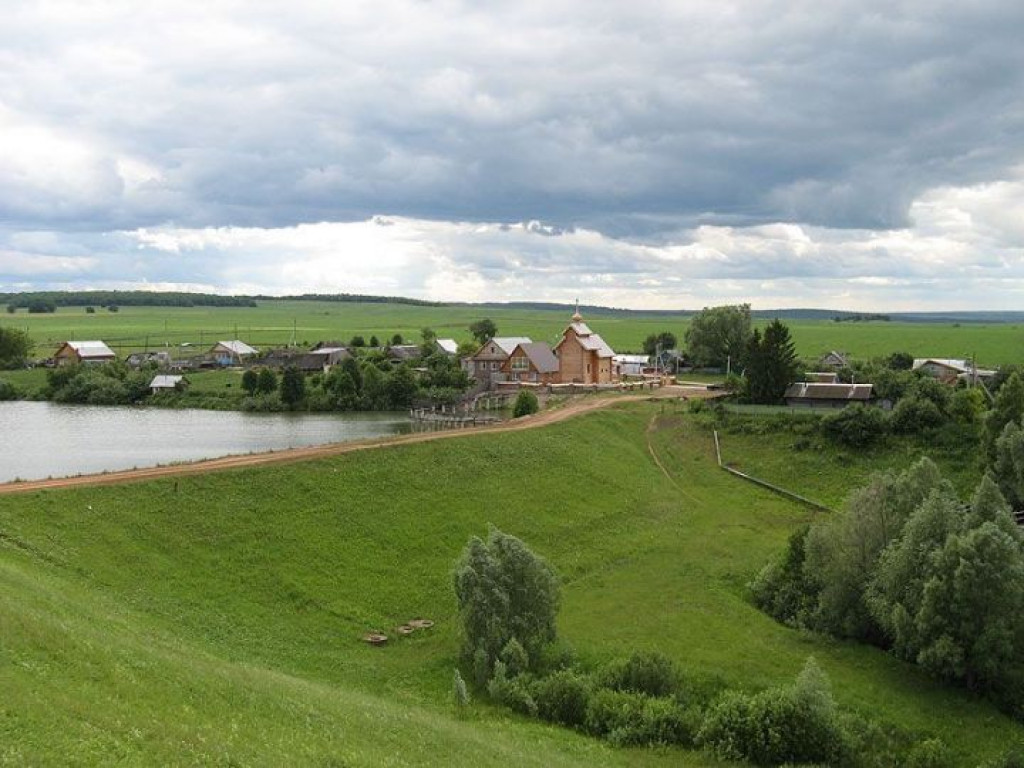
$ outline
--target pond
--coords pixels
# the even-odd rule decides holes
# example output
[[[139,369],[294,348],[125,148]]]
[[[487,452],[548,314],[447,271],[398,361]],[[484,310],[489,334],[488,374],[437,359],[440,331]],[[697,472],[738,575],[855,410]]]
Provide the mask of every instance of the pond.
[[[145,467],[225,456],[364,439],[406,433],[415,427],[405,413],[257,414],[220,411],[62,405],[49,402],[0,402],[0,434],[4,443],[0,457],[0,482],[41,479]]]

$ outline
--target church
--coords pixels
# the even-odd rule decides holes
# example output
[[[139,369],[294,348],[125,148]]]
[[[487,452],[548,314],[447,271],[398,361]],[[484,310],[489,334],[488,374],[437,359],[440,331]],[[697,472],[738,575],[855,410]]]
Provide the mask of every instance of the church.
[[[556,344],[553,351],[559,362],[558,382],[563,383],[604,384],[613,382],[616,378],[613,360],[614,352],[601,336],[593,332],[584,322],[577,305],[572,321],[563,333],[561,340]]]

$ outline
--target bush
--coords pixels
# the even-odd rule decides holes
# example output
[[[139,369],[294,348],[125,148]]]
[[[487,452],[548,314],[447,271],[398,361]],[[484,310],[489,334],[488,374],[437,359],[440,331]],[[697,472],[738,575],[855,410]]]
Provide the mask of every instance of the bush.
[[[761,765],[773,766],[788,763],[819,763],[831,765],[842,761],[844,750],[843,738],[826,678],[811,658],[792,688],[774,688],[752,696],[734,692],[725,693],[709,710],[697,739],[723,759],[746,760]]]
[[[611,690],[645,694],[656,697],[672,696],[680,689],[680,675],[671,659],[661,653],[654,651],[637,651],[628,658],[615,660],[603,670],[598,677],[598,685]]]
[[[8,401],[18,399],[18,391],[12,384],[4,380],[0,380],[0,401]]]
[[[530,678],[526,675],[510,677],[503,662],[499,660],[494,665],[493,676],[488,682],[486,688],[491,699],[519,713],[532,717],[536,717],[538,713],[538,707],[530,690]]]
[[[887,430],[887,420],[884,412],[876,408],[855,404],[844,408],[821,419],[821,428],[826,435],[838,442],[849,447],[859,448],[871,445],[883,436]]]
[[[930,399],[913,395],[902,399],[897,404],[892,413],[891,424],[893,431],[898,433],[911,434],[930,428],[938,426],[943,423],[944,417],[938,406]]]
[[[647,744],[667,744],[690,745],[694,739],[690,715],[672,699],[654,698],[641,694],[601,689],[592,694],[586,711],[586,728],[592,734],[602,737],[619,746]]]
[[[539,408],[539,403],[536,394],[530,390],[522,389],[519,392],[514,403],[513,410],[513,418],[518,418],[538,412]]]
[[[532,697],[536,703],[538,715],[544,720],[572,727],[582,727],[585,723],[590,692],[590,686],[585,678],[569,670],[563,670],[536,681],[531,688]]]

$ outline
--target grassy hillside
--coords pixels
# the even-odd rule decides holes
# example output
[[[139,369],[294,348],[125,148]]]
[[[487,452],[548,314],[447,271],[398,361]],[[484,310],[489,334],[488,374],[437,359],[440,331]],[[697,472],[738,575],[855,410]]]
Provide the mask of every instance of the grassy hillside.
[[[38,355],[52,353],[63,340],[102,338],[123,354],[145,346],[192,344],[207,348],[219,339],[240,337],[258,346],[280,345],[290,341],[347,340],[357,334],[387,339],[396,333],[416,342],[423,326],[431,326],[439,335],[464,340],[469,338],[468,325],[484,316],[492,317],[503,335],[527,335],[539,341],[555,341],[568,322],[568,313],[563,310],[453,306],[428,307],[397,304],[261,300],[256,308],[174,307],[123,307],[116,314],[100,309],[89,315],[80,307],[61,308],[53,314],[0,315],[0,324],[27,329],[36,341]],[[977,324],[885,322],[837,323],[824,320],[787,320],[800,355],[813,358],[836,348],[859,357],[881,356],[903,349],[918,357],[967,357],[975,353],[981,366],[1024,362],[1024,327],[1019,324]],[[587,321],[618,351],[638,351],[645,336],[668,329],[682,339],[689,321],[688,316],[614,313],[588,316]]]
[[[478,704],[467,720],[456,719],[448,702],[457,640],[449,569],[468,536],[492,523],[523,538],[553,562],[565,581],[560,630],[585,660],[600,660],[637,648],[657,648],[673,656],[693,679],[753,688],[790,680],[812,653],[833,678],[840,703],[916,733],[957,734],[958,758],[969,765],[1001,748],[1022,731],[982,701],[939,685],[879,651],[802,634],[773,623],[747,603],[745,583],[809,513],[729,477],[713,466],[709,435],[671,407],[659,404],[624,407],[531,432],[479,436],[347,455],[314,462],[138,484],[4,497],[0,502],[0,676],[5,682],[0,711],[0,760],[55,763],[77,754],[81,763],[134,762],[269,764],[708,764],[704,755],[677,751],[613,750],[571,732],[530,723]],[[416,615],[435,619],[436,628],[377,650],[358,641],[367,628],[390,628]],[[651,459],[652,448],[666,467],[666,476]]]

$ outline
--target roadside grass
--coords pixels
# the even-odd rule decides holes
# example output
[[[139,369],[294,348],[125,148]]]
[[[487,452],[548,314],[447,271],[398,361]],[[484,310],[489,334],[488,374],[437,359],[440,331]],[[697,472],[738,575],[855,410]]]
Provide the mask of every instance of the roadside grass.
[[[965,498],[971,494],[981,478],[978,431],[974,429],[952,425],[920,435],[887,435],[876,444],[860,450],[844,447],[819,432],[818,425],[821,414],[808,414],[754,415],[739,412],[730,414],[724,424],[718,426],[723,463],[834,508],[840,507],[852,489],[864,485],[872,473],[904,470],[925,454],[933,459]],[[710,421],[702,420],[708,432],[714,428]]]
[[[568,313],[561,310],[489,308],[455,305],[428,307],[397,304],[315,302],[260,300],[257,307],[123,307],[116,313],[101,311],[87,315],[82,307],[60,307],[56,313],[0,315],[0,324],[27,329],[36,343],[36,356],[49,356],[67,339],[104,339],[122,356],[143,348],[166,348],[191,354],[208,349],[218,340],[239,337],[259,347],[333,340],[347,342],[353,335],[376,336],[383,342],[399,332],[407,342],[418,343],[422,328],[429,326],[440,335],[463,341],[471,339],[467,326],[483,317],[492,317],[502,335],[528,335],[536,341],[556,342],[568,321]],[[919,357],[969,357],[974,353],[981,367],[1024,362],[1024,326],[1017,324],[957,324],[889,322],[838,323],[822,320],[787,320],[799,356],[813,360],[831,350],[845,351],[857,358],[881,357],[902,350]],[[592,312],[585,319],[618,352],[638,352],[648,334],[670,331],[682,342],[690,316],[682,313],[657,316]]]
[[[392,447],[312,461],[133,484],[11,495],[0,501],[0,589],[4,645],[28,656],[28,666],[6,661],[11,693],[0,707],[29,714],[4,717],[4,748],[15,754],[72,754],[84,740],[90,764],[128,758],[162,763],[176,744],[210,745],[211,762],[274,763],[293,753],[303,762],[406,764],[433,762],[430,748],[458,763],[710,764],[706,755],[680,750],[612,750],[571,732],[526,722],[478,702],[467,720],[456,719],[449,702],[458,642],[450,568],[470,535],[484,535],[488,521],[523,539],[552,562],[565,582],[559,630],[586,661],[599,661],[641,647],[670,653],[697,685],[754,688],[790,681],[811,654],[831,675],[841,704],[918,734],[945,737],[962,764],[973,765],[1021,735],[1021,728],[975,697],[941,685],[876,649],[837,642],[777,625],[749,604],[746,584],[769,557],[781,551],[789,534],[814,514],[717,470],[707,429],[677,405],[628,404],[536,430]],[[391,629],[413,617],[432,618],[436,627],[373,649],[359,640],[367,629]],[[853,486],[845,467],[823,460],[819,471]],[[669,474],[667,478],[649,457],[652,446]],[[37,670],[45,670],[50,686],[36,685]]]

